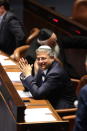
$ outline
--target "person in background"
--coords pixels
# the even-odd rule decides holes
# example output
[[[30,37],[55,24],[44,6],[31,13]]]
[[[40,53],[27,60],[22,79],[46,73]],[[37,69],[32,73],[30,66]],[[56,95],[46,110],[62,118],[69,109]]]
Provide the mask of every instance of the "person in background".
[[[30,91],[33,97],[33,98],[38,99],[45,99],[49,100],[52,105],[55,109],[71,108],[74,107],[74,102],[76,98],[75,92],[73,86],[72,88],[72,83],[69,78],[63,67],[62,63],[57,59],[57,62],[56,59],[55,53],[50,46],[46,45],[43,45],[36,49],[36,60],[34,64],[34,68],[35,74],[33,77],[32,72],[32,65],[28,64],[27,60],[23,58],[20,59],[19,63],[19,67],[22,72],[22,75],[21,73],[20,78],[25,88]]]
[[[78,94],[78,98],[79,96],[78,101],[78,108],[76,116],[77,115],[75,122],[75,126],[73,131],[87,131],[87,75],[85,75],[81,77],[77,92]],[[86,61],[85,64],[87,70],[87,59],[86,57]]]
[[[10,11],[9,3],[3,0],[1,0],[0,3],[0,50],[1,50],[10,55],[13,53],[14,49],[15,49],[20,46],[23,45],[24,45],[25,39],[25,35],[24,30],[20,22],[15,15],[11,12]]]
[[[11,11],[14,12],[14,13],[19,20],[24,24],[23,20],[24,18],[24,14],[23,16],[24,12],[23,13],[24,9],[24,5],[23,0],[10,0],[9,2]]]

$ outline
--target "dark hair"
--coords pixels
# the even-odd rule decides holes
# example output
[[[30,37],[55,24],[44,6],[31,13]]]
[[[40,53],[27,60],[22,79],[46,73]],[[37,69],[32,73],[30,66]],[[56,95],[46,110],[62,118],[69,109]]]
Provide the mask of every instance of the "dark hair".
[[[5,6],[3,7],[7,10],[9,10],[9,2],[8,1],[0,0],[0,6]]]
[[[39,34],[38,39],[42,41],[45,40],[49,39],[54,32],[48,29],[44,28],[42,29],[41,30]]]

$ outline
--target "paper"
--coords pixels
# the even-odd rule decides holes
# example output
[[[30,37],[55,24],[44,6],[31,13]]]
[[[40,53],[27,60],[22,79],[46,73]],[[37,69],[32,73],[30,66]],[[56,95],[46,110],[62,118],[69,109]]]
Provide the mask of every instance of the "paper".
[[[5,60],[1,59],[3,60],[0,59],[0,61],[3,66],[8,65],[16,65],[13,61],[9,60]]]
[[[21,82],[20,77],[21,72],[6,72],[11,81],[16,82]]]
[[[36,112],[41,114],[48,113],[52,113],[50,109],[49,111],[49,108],[34,108],[32,109],[25,109],[25,110],[24,114],[33,113],[31,112],[35,113],[36,113]]]
[[[22,90],[17,90],[18,93],[21,98],[32,97],[32,94],[28,91],[26,92]]]
[[[7,59],[9,57],[1,55],[0,56],[0,61],[3,60]]]
[[[25,109],[25,117],[24,115],[25,122],[38,122],[51,121],[56,121],[55,117],[53,116],[51,110],[50,112],[49,108],[34,108],[32,109]]]

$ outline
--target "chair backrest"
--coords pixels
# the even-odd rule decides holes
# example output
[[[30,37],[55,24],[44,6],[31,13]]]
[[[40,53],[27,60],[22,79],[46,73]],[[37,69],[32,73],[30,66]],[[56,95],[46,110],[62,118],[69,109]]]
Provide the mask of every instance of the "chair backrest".
[[[57,109],[56,111],[61,117],[64,121],[69,121],[69,123],[68,130],[66,131],[73,131],[73,129],[75,121],[76,115],[75,116],[77,109],[78,108],[71,108],[67,109]]]
[[[71,80],[73,84],[73,89],[74,87],[76,92],[77,90],[77,88],[80,82],[80,80],[79,79],[71,78]]]
[[[75,0],[75,1],[72,8],[72,19],[76,21],[85,26],[87,26],[87,0]]]
[[[20,58],[24,56],[24,54],[26,51],[30,46],[30,45],[35,38],[39,35],[40,29],[35,27],[35,28],[32,29],[29,33],[28,37],[27,37],[25,45],[22,46],[15,49],[12,55],[10,56],[13,60],[18,61],[19,61]]]
[[[26,40],[26,44],[30,44],[32,41],[34,39],[39,35],[40,29],[36,27],[34,28],[30,31],[28,36]]]
[[[76,90],[77,96],[79,96],[80,91],[83,86],[87,84],[87,75],[83,75],[85,76],[82,76],[80,80]]]

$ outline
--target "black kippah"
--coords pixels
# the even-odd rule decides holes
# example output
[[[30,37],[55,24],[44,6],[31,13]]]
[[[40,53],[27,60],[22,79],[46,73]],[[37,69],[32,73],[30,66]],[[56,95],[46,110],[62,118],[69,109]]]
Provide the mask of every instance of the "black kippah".
[[[41,41],[46,40],[50,38],[53,32],[54,31],[52,31],[48,29],[43,28],[43,30],[42,28],[38,37],[39,40]]]

